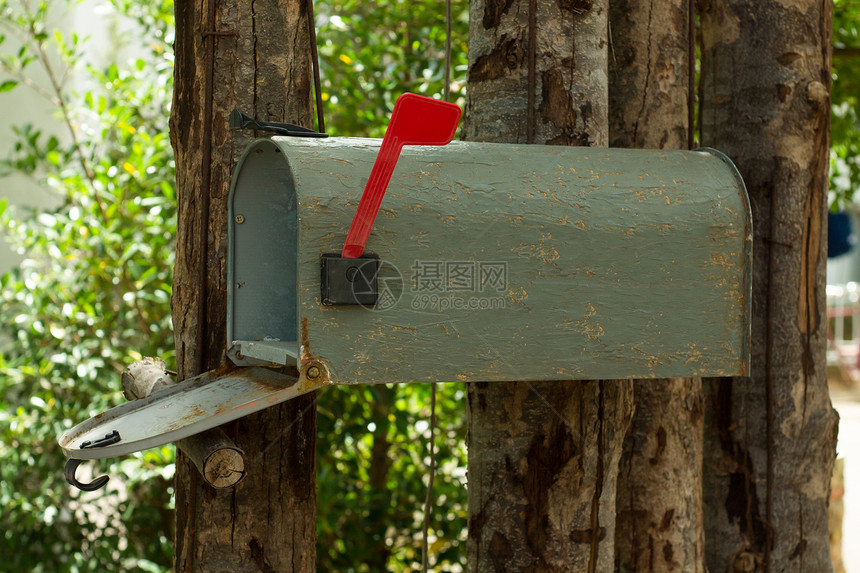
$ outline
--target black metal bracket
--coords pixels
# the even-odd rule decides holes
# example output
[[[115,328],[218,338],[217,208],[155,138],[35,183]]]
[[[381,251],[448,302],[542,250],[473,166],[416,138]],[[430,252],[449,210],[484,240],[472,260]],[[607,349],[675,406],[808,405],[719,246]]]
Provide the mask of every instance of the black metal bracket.
[[[86,441],[80,444],[79,449],[88,449],[101,447],[117,443],[122,440],[118,430],[114,430],[110,433],[105,435],[105,437],[94,441]]]
[[[64,477],[69,484],[83,491],[95,491],[105,486],[110,478],[108,475],[99,476],[89,483],[83,483],[77,480],[75,475],[78,467],[85,460],[77,459],[68,459],[64,468]],[[103,438],[93,441],[85,441],[80,445],[80,449],[86,449],[107,446],[121,441],[121,437],[118,431],[114,430]]]
[[[379,298],[378,287],[379,258],[375,254],[365,254],[358,258],[342,258],[339,253],[322,254],[321,263],[321,300],[323,305],[355,305],[374,306]]]
[[[234,109],[229,116],[229,126],[231,130],[236,130],[250,128],[271,132],[280,135],[300,137],[327,138],[328,134],[315,131],[311,129],[296,125],[287,123],[269,122],[257,120],[245,114],[238,109]]]

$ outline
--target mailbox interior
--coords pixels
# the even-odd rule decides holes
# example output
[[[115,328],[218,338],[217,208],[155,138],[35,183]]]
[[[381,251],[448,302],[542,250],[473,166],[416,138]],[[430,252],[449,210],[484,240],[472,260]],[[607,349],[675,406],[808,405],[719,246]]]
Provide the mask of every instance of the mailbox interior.
[[[239,365],[267,363],[295,365],[298,353],[296,288],[297,280],[297,205],[295,189],[289,166],[280,148],[268,140],[258,140],[246,150],[235,171],[229,201],[228,311],[228,345],[230,358]]]

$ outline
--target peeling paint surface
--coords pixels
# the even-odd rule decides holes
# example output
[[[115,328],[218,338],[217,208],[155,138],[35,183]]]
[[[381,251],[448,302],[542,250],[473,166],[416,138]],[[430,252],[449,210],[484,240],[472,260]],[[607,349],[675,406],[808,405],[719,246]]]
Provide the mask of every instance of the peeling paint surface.
[[[276,267],[269,283],[280,290],[279,280],[296,280],[295,300],[270,300],[269,314],[292,312],[307,329],[297,340],[308,340],[316,359],[328,366],[333,384],[400,382],[650,378],[740,375],[749,370],[749,305],[752,225],[745,191],[733,167],[709,152],[628,150],[454,142],[444,147],[404,147],[366,248],[398,271],[403,280],[395,303],[386,309],[320,305],[320,254],[340,251],[378,149],[379,140],[338,138],[316,141],[279,138],[258,141],[254,175],[245,178],[243,164],[236,170],[245,185],[269,185],[266,196],[295,191],[297,227],[296,279]],[[500,263],[506,270],[503,288],[491,288],[478,274],[483,263]],[[443,281],[427,289],[419,269],[435,263]],[[274,241],[267,247],[291,267],[290,241]],[[451,275],[457,264],[473,269],[473,277]],[[468,307],[453,307],[458,299]]]

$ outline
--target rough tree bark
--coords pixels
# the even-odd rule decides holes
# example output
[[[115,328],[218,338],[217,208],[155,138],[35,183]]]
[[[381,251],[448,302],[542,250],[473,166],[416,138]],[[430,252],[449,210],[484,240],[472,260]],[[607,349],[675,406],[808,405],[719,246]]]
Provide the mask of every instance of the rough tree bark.
[[[704,572],[704,546],[702,492],[702,451],[704,404],[701,379],[668,379],[634,381],[635,411],[630,431],[625,439],[618,480],[616,538],[616,571],[664,572],[675,571],[698,573]],[[692,7],[689,0],[610,0],[611,57],[609,63],[609,122],[610,146],[661,149],[687,149],[693,127],[690,120],[691,54],[695,31],[691,25]]]
[[[176,42],[175,93],[171,119],[171,136],[176,156],[179,203],[177,249],[172,306],[180,380],[217,367],[225,360],[227,196],[234,163],[253,134],[228,131],[227,116],[236,106],[260,119],[312,126],[311,73],[304,0],[290,0],[256,3],[233,0],[176,3]],[[176,571],[280,571],[313,571],[315,567],[315,396],[309,395],[244,418],[224,428],[246,455],[248,475],[235,489],[215,490],[204,485],[198,473],[185,456],[179,455],[176,478]]]
[[[626,381],[590,381],[586,382],[549,382],[475,383],[469,385],[469,510],[468,571],[609,571],[613,569],[616,477],[622,442],[631,417],[632,385]],[[495,142],[606,146],[608,138],[607,107],[607,0],[533,0],[534,68],[529,65],[530,2],[523,0],[472,0],[470,8],[470,34],[468,99],[463,130],[463,139]],[[529,75],[533,76],[535,89],[529,96]]]
[[[824,229],[828,167],[831,0],[702,0],[700,5],[702,37],[701,142],[724,151],[735,161],[746,182],[753,210],[754,244],[752,375],[748,378],[706,382],[706,395],[710,406],[706,415],[704,482],[707,567],[712,571],[829,571],[827,511],[830,478],[835,455],[837,417],[830,404],[825,371],[825,278],[826,244]]]
[[[702,493],[702,438],[704,407],[701,379],[678,378],[666,380],[636,380],[634,388],[635,412],[631,429],[625,442],[619,473],[616,534],[616,571],[666,572],[670,571],[704,573],[704,541]]]
[[[609,147],[623,147],[661,149],[687,149],[690,144],[690,88],[695,79],[690,77],[691,44],[695,39],[691,27],[690,0],[649,0],[645,2],[630,0],[610,0],[610,27],[612,39],[611,55],[609,59]]]

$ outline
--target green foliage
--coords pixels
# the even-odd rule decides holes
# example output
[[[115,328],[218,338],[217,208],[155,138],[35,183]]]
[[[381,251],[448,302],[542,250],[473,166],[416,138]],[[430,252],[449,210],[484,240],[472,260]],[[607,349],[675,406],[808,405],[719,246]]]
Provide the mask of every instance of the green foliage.
[[[425,384],[384,386],[358,386],[332,389],[318,398],[317,482],[318,486],[318,570],[353,572],[420,570],[424,501],[429,478],[430,386]],[[437,427],[435,435],[437,470],[434,486],[428,537],[430,560],[436,571],[460,571],[465,554],[466,529],[465,462],[465,421],[462,410],[465,387],[461,384],[438,384],[437,389]]]
[[[60,207],[38,211],[8,209],[2,216],[8,240],[25,257],[21,266],[0,280],[0,518],[0,569],[15,571],[133,571],[162,570],[172,562],[172,520],[170,483],[173,453],[169,446],[110,463],[99,463],[95,470],[113,475],[106,493],[84,494],[68,486],[61,475],[65,460],[56,444],[57,436],[77,422],[121,402],[119,374],[126,364],[142,355],[160,355],[169,360],[173,352],[169,305],[175,222],[174,172],[166,116],[171,94],[172,66],[162,43],[171,21],[131,19],[144,41],[154,35],[159,46],[128,65],[116,61],[100,69],[84,60],[84,40],[53,29],[52,23],[64,18],[72,3],[0,3],[0,26],[18,45],[0,56],[0,68],[11,77],[0,90],[29,88],[55,105],[61,131],[52,136],[26,122],[14,127],[14,151],[0,166],[3,172],[23,174],[56,191]],[[91,88],[77,94],[65,80],[72,77]],[[27,72],[37,68],[48,80],[37,84]]]
[[[327,128],[332,135],[381,137],[395,101],[402,92],[411,92],[441,98],[444,84],[445,40],[445,3],[437,0],[387,0],[383,2],[366,2],[359,0],[327,0],[315,4],[320,25],[317,35],[322,74],[322,90]],[[454,0],[452,4],[452,41],[451,100],[463,104],[467,58],[468,24],[468,0]]]
[[[853,200],[855,190],[860,183],[860,3],[855,0],[834,0],[833,31],[834,46],[831,127],[831,176],[830,180],[831,206],[835,211]]]

